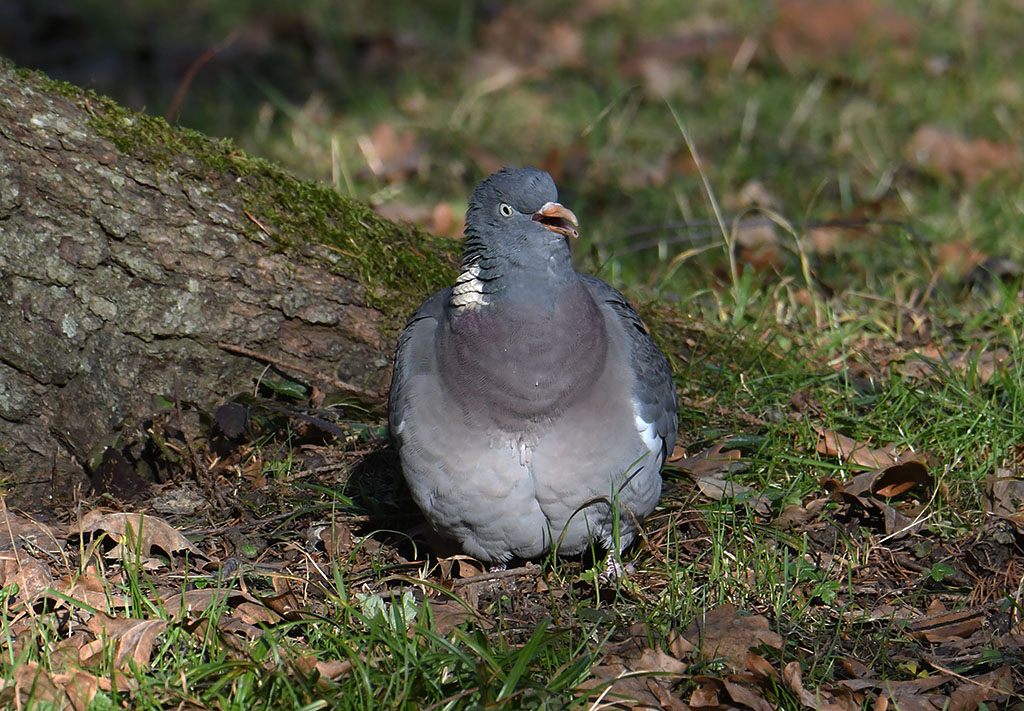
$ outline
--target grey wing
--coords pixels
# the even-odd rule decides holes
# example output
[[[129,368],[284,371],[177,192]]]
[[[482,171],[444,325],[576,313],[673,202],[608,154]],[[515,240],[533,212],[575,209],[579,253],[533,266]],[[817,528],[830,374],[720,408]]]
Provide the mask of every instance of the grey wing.
[[[621,293],[599,278],[588,275],[580,275],[599,306],[612,309],[619,318],[630,344],[633,371],[636,379],[633,393],[638,415],[661,441],[663,461],[667,460],[674,446],[678,430],[678,400],[669,362],[649,334],[639,316]]]
[[[397,342],[388,404],[389,430],[396,447],[400,447],[402,425],[409,405],[407,387],[410,376],[426,365],[417,363],[424,353],[433,351],[430,346],[417,341],[427,338],[432,339],[436,337],[436,330],[444,314],[444,307],[450,296],[451,288],[437,292],[420,306],[408,320]]]

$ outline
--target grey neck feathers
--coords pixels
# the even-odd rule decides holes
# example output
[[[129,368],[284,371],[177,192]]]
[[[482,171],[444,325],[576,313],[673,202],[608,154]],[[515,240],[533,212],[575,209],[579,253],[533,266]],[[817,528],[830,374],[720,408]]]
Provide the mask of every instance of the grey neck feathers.
[[[500,271],[486,259],[478,257],[469,262],[464,259],[460,273],[452,289],[450,300],[450,306],[457,308],[473,309],[482,307],[491,303],[495,294],[503,289]]]
[[[574,272],[568,247],[560,238],[511,255],[494,255],[475,233],[470,231],[467,236],[461,270],[452,289],[449,304],[456,309],[476,309],[503,300],[528,300],[553,294],[578,280],[578,275]]]

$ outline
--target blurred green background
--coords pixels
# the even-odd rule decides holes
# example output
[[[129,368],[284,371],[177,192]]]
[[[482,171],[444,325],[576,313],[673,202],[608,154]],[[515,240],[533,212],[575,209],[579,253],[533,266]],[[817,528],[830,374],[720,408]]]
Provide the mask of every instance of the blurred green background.
[[[110,96],[127,105],[222,138],[370,203],[389,218],[411,221],[439,234],[458,236],[468,193],[479,179],[503,164],[531,164],[553,172],[565,202],[581,217],[583,240],[576,254],[583,266],[621,285],[651,288],[672,299],[731,286],[744,269],[755,286],[790,284],[828,296],[850,290],[897,296],[915,291],[952,292],[972,283],[981,264],[1020,264],[1024,204],[1020,176],[1024,90],[1024,7],[1019,0],[986,2],[849,0],[574,2],[470,0],[428,3],[252,0],[53,0],[8,0],[0,6],[0,55]],[[701,174],[721,207],[722,225],[718,223]],[[725,245],[735,247],[736,273],[730,273]],[[687,130],[701,159],[698,167],[681,129]]]

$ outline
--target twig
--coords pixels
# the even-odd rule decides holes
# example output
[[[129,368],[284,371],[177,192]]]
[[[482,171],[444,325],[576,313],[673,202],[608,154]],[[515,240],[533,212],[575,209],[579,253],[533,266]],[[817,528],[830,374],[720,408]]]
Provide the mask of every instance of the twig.
[[[453,581],[453,587],[457,588],[479,582],[483,582],[493,580],[498,580],[513,577],[527,576],[537,570],[539,570],[539,566],[533,565],[529,565],[500,571],[492,571],[460,579]]]
[[[194,77],[204,65],[233,43],[238,33],[237,29],[233,30],[223,41],[213,47],[206,50],[190,65],[177,88],[170,104],[165,114],[165,120],[171,123]]]

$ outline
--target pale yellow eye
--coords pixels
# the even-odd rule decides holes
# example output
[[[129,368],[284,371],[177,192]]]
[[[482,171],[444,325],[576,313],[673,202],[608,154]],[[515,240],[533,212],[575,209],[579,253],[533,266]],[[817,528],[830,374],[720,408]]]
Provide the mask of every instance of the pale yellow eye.
[[[499,206],[499,211],[502,216],[507,218],[512,216],[514,212],[513,208],[509,204],[505,203],[501,203]]]

